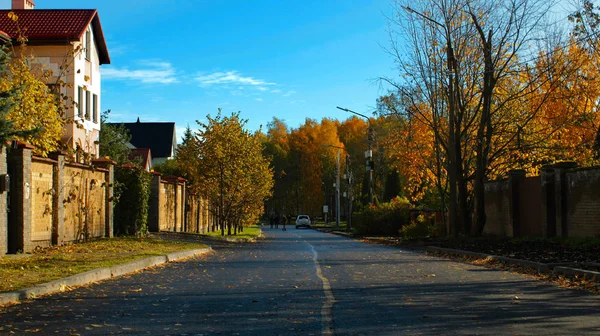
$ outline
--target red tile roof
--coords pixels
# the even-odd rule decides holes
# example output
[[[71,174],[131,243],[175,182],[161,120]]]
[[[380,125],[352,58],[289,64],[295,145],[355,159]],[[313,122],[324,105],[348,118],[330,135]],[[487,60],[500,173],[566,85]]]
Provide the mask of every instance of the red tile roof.
[[[13,40],[18,37],[17,28],[17,23],[23,32],[31,44],[42,44],[43,42],[56,43],[77,41],[81,39],[88,25],[91,23],[99,53],[100,64],[110,64],[110,59],[104,36],[97,11],[92,9],[88,10],[42,10],[32,9],[30,10],[13,10],[19,19],[15,22],[7,16],[10,10],[0,10],[0,29],[8,34]]]
[[[149,167],[149,163],[151,162],[151,150],[148,148],[133,148],[135,149],[131,149],[131,151],[129,155],[129,159],[135,161],[142,159],[141,160],[141,166],[145,169]]]

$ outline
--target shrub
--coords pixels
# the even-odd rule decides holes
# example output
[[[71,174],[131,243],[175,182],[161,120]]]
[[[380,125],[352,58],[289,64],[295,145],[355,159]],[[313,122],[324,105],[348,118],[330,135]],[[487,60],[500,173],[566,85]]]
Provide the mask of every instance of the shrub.
[[[118,236],[124,236],[129,235],[142,236],[148,233],[148,215],[150,191],[151,175],[142,168],[132,165],[125,167],[120,167],[115,170],[115,185],[118,185],[120,190],[118,190],[119,198],[114,210],[114,234]]]
[[[399,231],[400,235],[405,239],[425,238],[428,237],[437,236],[437,228],[435,224],[431,219],[431,215],[426,217],[426,215],[420,214],[415,221],[413,221],[409,224],[403,227]]]
[[[357,234],[366,235],[397,235],[401,228],[408,223],[411,204],[406,198],[396,197],[389,202],[373,205],[373,204],[365,206],[354,214],[354,229]]]

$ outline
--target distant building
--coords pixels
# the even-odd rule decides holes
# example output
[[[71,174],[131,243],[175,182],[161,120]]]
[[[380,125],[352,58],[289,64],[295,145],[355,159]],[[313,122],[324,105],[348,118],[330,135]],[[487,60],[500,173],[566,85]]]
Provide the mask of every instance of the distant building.
[[[136,123],[107,123],[116,126],[123,125],[128,131],[131,136],[131,148],[142,149],[149,149],[151,153],[151,166],[154,166],[174,157],[177,143],[175,126],[175,122],[140,122],[139,117]]]
[[[79,107],[68,109],[66,117],[77,121],[83,126],[79,127],[73,123],[65,124],[65,134],[62,140],[73,148],[78,146],[95,157],[99,156],[99,145],[95,142],[99,139],[101,102],[101,88],[100,65],[110,63],[110,58],[97,10],[91,9],[66,9],[38,10],[34,9],[34,2],[29,0],[12,0],[12,10],[18,17],[17,23],[8,17],[9,10],[0,10],[0,28],[12,39],[17,55],[20,51],[20,44],[17,40],[18,36],[17,25],[28,39],[27,48],[46,69],[52,70],[54,75],[47,84],[56,92],[60,90],[75,101]],[[69,85],[62,87],[55,84],[59,76]],[[80,52],[74,52],[79,48]]]
[[[152,159],[151,150],[148,148],[132,148],[129,156],[129,160],[139,165],[147,171],[149,172],[152,168]]]

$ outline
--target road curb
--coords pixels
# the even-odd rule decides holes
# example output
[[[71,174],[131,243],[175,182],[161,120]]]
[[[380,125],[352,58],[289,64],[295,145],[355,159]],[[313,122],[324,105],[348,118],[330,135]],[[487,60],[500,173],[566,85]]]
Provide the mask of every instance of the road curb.
[[[468,251],[454,249],[437,247],[435,246],[430,246],[426,247],[426,252],[443,253],[451,254],[456,255],[465,255],[470,257],[474,257],[482,259],[494,259],[496,256],[489,255],[487,254]]]
[[[110,268],[111,276],[115,277],[150,267],[151,267],[165,263],[169,261],[167,255],[159,256],[150,257],[134,261],[119,265],[114,266]]]
[[[596,282],[600,282],[600,272],[592,271],[578,268],[573,266],[583,265],[587,265],[596,267],[600,267],[600,264],[592,263],[555,263],[547,264],[501,256],[490,255],[462,250],[453,249],[430,246],[426,248],[426,252],[440,253],[445,253],[455,255],[461,255],[475,257],[492,261],[495,260],[508,264],[531,268],[532,269],[538,272],[552,272],[556,274],[561,274],[568,277],[577,277],[585,279],[592,280]]]
[[[561,266],[554,267],[554,272],[557,273],[562,274],[566,276],[573,277],[578,277],[589,280],[592,280],[596,282],[600,282],[600,272],[591,271],[577,268]]]
[[[507,264],[531,268],[538,272],[552,271],[552,267],[546,264],[530,261],[501,256],[491,255],[487,254],[455,249],[437,247],[435,246],[429,246],[426,248],[426,252],[431,252],[444,253],[456,255],[461,255],[473,257],[491,261],[498,261]]]
[[[73,275],[65,278],[52,281],[27,288],[15,291],[0,293],[0,306],[17,303],[23,300],[35,298],[44,295],[65,291],[74,287],[92,283],[116,277],[148,268],[169,262],[185,259],[210,252],[213,250],[210,247],[206,248],[168,253],[167,255],[150,257],[107,268],[100,268]]]

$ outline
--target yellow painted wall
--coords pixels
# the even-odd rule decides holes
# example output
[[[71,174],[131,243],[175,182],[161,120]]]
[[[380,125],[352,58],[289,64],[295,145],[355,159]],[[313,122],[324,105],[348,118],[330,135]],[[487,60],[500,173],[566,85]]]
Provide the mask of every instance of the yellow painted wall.
[[[33,161],[31,168],[31,178],[32,184],[30,188],[31,206],[31,241],[42,241],[44,240],[51,241],[52,227],[53,196],[52,192],[53,184],[53,164],[46,162],[37,162]]]
[[[69,166],[65,166],[65,201],[65,220],[64,224],[65,240],[82,240],[87,230],[89,238],[100,237],[104,236],[105,216],[104,205],[105,193],[105,189],[102,185],[104,181],[104,173],[85,168]]]

